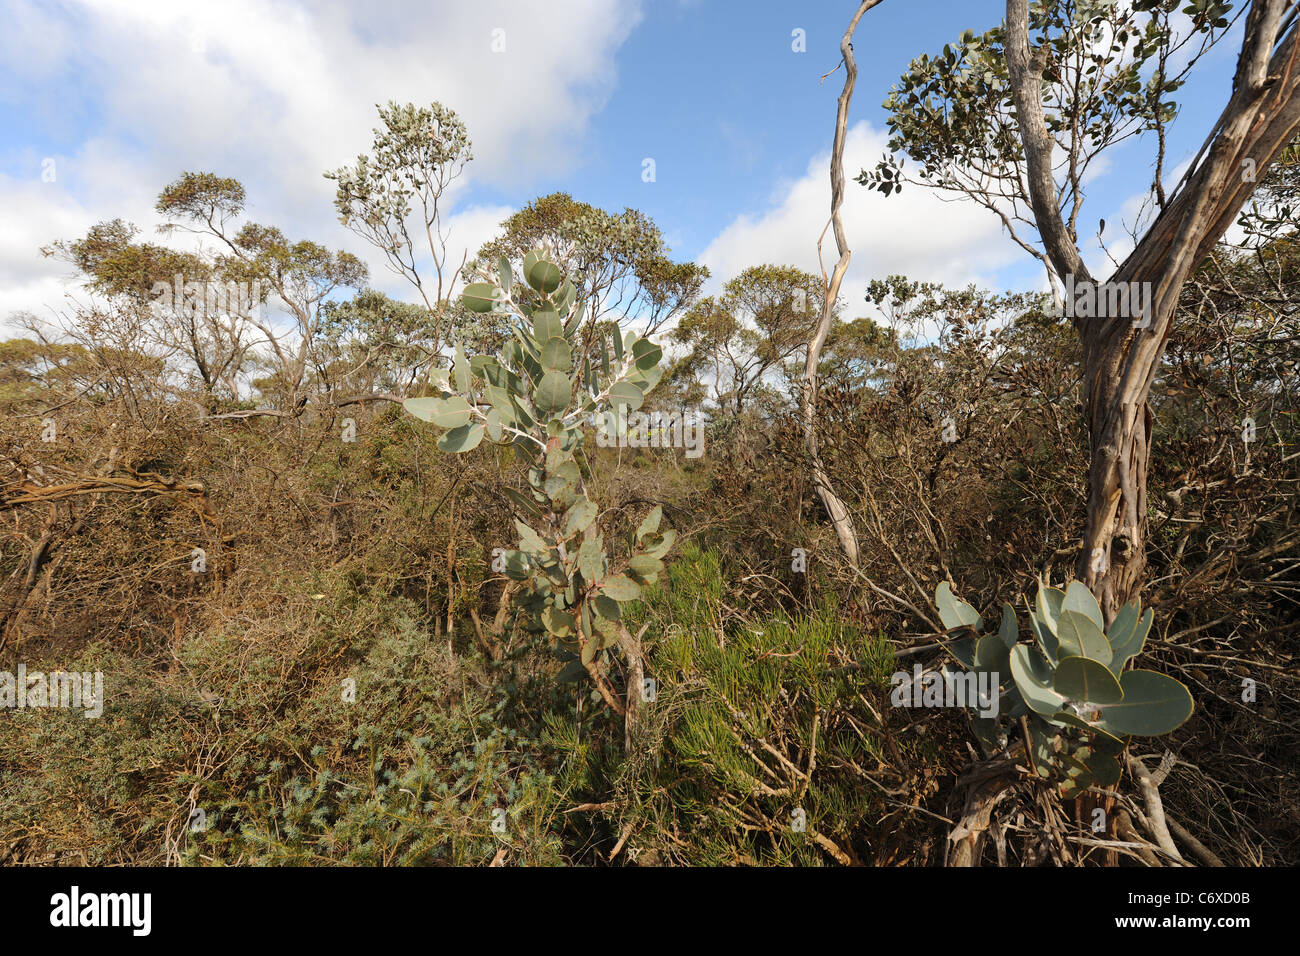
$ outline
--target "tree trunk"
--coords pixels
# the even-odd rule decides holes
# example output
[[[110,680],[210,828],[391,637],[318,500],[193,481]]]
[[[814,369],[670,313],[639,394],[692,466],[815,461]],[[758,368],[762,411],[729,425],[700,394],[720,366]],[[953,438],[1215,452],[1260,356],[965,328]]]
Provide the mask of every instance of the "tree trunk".
[[[1097,399],[1088,401],[1087,418],[1092,444],[1089,472],[1089,493],[1087,525],[1075,575],[1096,595],[1108,625],[1121,606],[1137,595],[1145,567],[1145,546],[1147,531],[1147,480],[1151,435],[1152,415],[1144,397],[1126,396],[1115,382],[1102,379],[1089,387]]]
[[[1085,416],[1091,443],[1087,524],[1076,572],[1097,596],[1108,624],[1120,606],[1137,595],[1145,566],[1147,480],[1152,424],[1147,398],[1172,328],[1179,293],[1193,269],[1210,255],[1268,168],[1300,129],[1300,40],[1288,0],[1253,0],[1249,9],[1230,100],[1188,172],[1154,222],[1109,282],[1142,292],[1143,314],[1135,316],[1130,297],[1127,314],[1073,319],[1082,343],[1086,387]],[[1042,85],[1046,48],[1032,49],[1029,32],[1029,0],[1007,0],[1007,66],[1015,100],[1033,213],[1054,273],[1074,285],[1094,282],[1061,215],[1052,162],[1053,140],[1044,121]]]
[[[829,331],[839,290],[851,258],[840,214],[844,190],[843,153],[849,108],[857,74],[851,39],[863,15],[882,0],[862,0],[841,41],[842,60],[846,69],[845,83],[837,102],[837,117],[830,164],[830,175],[832,188],[831,217],[839,258],[830,277],[826,278],[826,291],[819,323],[808,349],[802,393],[802,414],[804,435],[814,489],[825,507],[842,549],[851,567],[856,570],[859,563],[859,547],[851,515],[846,505],[835,492],[821,457],[816,431],[816,406],[818,395],[817,368],[821,351]],[[817,246],[820,258],[821,239]]]

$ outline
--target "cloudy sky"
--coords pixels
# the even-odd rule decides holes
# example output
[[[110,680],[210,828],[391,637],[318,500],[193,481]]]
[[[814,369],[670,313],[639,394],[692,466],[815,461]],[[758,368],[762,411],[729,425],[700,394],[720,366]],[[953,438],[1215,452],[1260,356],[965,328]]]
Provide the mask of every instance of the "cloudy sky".
[[[81,236],[95,222],[121,216],[155,240],[157,192],[186,169],[238,177],[247,188],[251,218],[359,255],[371,264],[373,285],[407,298],[367,245],[337,224],[324,171],[352,162],[370,143],[376,103],[440,101],[463,116],[476,154],[452,203],[452,247],[476,249],[509,213],[539,195],[561,190],[606,209],[640,208],[660,225],[676,255],[709,265],[715,287],[749,265],[771,262],[817,269],[816,243],[829,213],[828,154],[842,73],[818,82],[838,61],[838,44],[853,2],[750,0],[431,0],[352,3],[330,0],[0,0],[0,309],[0,328],[16,309],[48,316],[76,292],[67,265],[40,257],[40,245]],[[896,273],[958,285],[973,281],[999,288],[1039,287],[1043,277],[988,213],[909,190],[888,199],[849,181],[844,211],[854,263],[843,294],[857,304],[869,278]],[[865,17],[854,42],[861,68],[845,157],[848,176],[879,158],[885,145],[883,98],[913,56],[938,50],[967,27],[983,32],[1003,17],[1000,0],[888,0]],[[1192,157],[1224,102],[1235,53],[1230,41],[1202,64],[1171,142],[1171,167]],[[1150,177],[1151,151],[1139,143],[1116,152],[1090,189],[1086,216],[1121,222]],[[642,179],[646,159],[654,160],[654,182]]]

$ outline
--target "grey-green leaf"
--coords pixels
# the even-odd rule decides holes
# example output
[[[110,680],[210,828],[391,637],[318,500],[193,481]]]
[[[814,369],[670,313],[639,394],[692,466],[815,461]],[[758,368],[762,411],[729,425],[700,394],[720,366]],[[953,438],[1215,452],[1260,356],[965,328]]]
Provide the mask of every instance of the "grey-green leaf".
[[[1063,606],[1058,623],[1057,634],[1060,646],[1059,653],[1061,660],[1073,656],[1080,656],[1093,659],[1104,665],[1109,664],[1112,657],[1110,646],[1099,626],[1089,617],[1080,612]]]
[[[1010,604],[1004,603],[1002,607],[1002,614],[999,632],[999,636],[1008,649],[1014,648],[1018,642],[1018,625],[1014,610]]]
[[[1105,665],[1087,657],[1076,657],[1063,658],[1056,668],[1053,685],[1057,692],[1074,701],[1081,701],[1093,704],[1114,704],[1122,700],[1124,695],[1120,684]]]
[[[535,397],[535,403],[538,410],[544,414],[551,415],[562,411],[569,405],[572,389],[569,378],[561,372],[552,371],[545,373],[537,387]]]
[[[415,417],[439,427],[448,429],[460,427],[469,422],[471,415],[471,406],[462,398],[457,395],[446,398],[420,398],[406,399],[403,404],[407,411]]]
[[[558,313],[552,309],[546,308],[537,310],[532,317],[534,335],[539,346],[553,338],[563,338],[563,325]]]
[[[1119,703],[1102,708],[1099,726],[1113,735],[1155,736],[1171,732],[1187,720],[1192,713],[1194,704],[1190,693],[1181,682],[1155,671],[1138,669],[1124,672],[1119,679],[1125,698]]]
[[[1062,710],[1066,699],[1051,686],[1052,669],[1040,652],[1029,645],[1021,644],[1010,651],[1010,667],[1013,678],[1027,706],[1036,713],[1048,717]]]
[[[1059,616],[1065,597],[1065,592],[1057,588],[1043,585],[1040,581],[1037,597],[1037,613],[1040,620],[1051,630],[1055,632]]]
[[[569,372],[572,366],[572,354],[569,344],[563,337],[553,336],[546,340],[541,349],[541,366],[548,371]]]
[[[486,313],[492,310],[497,301],[497,292],[491,284],[486,282],[478,282],[467,285],[462,294],[462,302],[469,311],[477,313]]]
[[[641,586],[624,575],[611,575],[601,580],[600,587],[601,591],[616,601],[627,601],[636,599],[640,594]]]
[[[546,260],[539,260],[527,271],[525,278],[529,285],[539,292],[549,294],[558,288],[563,278],[561,270],[553,263]]]
[[[620,382],[611,387],[609,394],[610,402],[616,407],[622,405],[627,406],[629,410],[636,410],[641,406],[644,397],[642,391],[636,386],[627,382]]]
[[[586,530],[594,521],[598,512],[597,504],[586,498],[581,498],[571,507],[565,515],[563,523],[563,532],[565,537],[569,538]]]
[[[1071,610],[1086,616],[1095,624],[1098,630],[1102,630],[1104,626],[1102,612],[1096,599],[1090,590],[1081,582],[1076,580],[1069,583],[1062,606],[1062,611]]]
[[[469,451],[478,446],[484,437],[485,426],[481,423],[463,425],[448,431],[439,438],[437,444],[441,450],[454,453],[461,453]]]
[[[1139,618],[1140,605],[1133,603],[1125,605],[1120,609],[1112,623],[1109,635],[1112,648],[1112,659],[1109,665],[1113,673],[1117,675],[1121,673],[1127,662],[1141,652],[1153,621],[1153,611],[1149,609]]]
[[[636,368],[643,372],[657,365],[662,357],[662,349],[647,339],[639,339],[633,346],[632,351]]]
[[[981,626],[980,617],[973,607],[958,599],[952,594],[951,587],[947,581],[941,581],[936,590],[936,601],[943,626],[948,630],[964,626],[971,627],[978,631]]]

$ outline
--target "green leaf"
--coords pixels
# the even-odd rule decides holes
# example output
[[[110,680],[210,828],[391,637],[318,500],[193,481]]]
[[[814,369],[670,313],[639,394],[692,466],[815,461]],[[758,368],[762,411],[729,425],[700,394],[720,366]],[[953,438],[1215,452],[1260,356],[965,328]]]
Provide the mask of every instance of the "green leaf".
[[[471,405],[459,396],[452,396],[447,398],[435,398],[431,397],[407,399],[403,402],[404,408],[415,417],[441,428],[456,428],[467,424],[471,417]]]
[[[598,594],[593,598],[592,607],[598,616],[607,620],[616,621],[621,619],[621,606],[617,601],[605,594]]]
[[[632,351],[636,368],[644,372],[656,366],[662,358],[662,349],[647,339],[640,339],[633,346]]]
[[[628,563],[628,569],[634,574],[648,581],[663,571],[665,567],[662,561],[649,555],[642,554],[632,556]]]
[[[578,658],[568,662],[560,672],[556,679],[558,684],[564,684],[575,683],[584,677],[587,673],[586,669]]]
[[[451,389],[447,370],[435,367],[430,370],[428,377],[429,384],[444,393],[450,393]]]
[[[1044,586],[1040,581],[1037,597],[1037,613],[1040,620],[1055,634],[1060,613],[1065,597],[1065,592],[1057,588]]]
[[[568,406],[571,396],[572,388],[569,378],[561,372],[551,371],[542,376],[541,380],[536,389],[535,400],[538,410],[545,415],[553,415],[562,411]]]
[[[641,586],[624,575],[612,575],[603,579],[600,583],[600,590],[616,601],[627,601],[636,599],[640,596]]]
[[[568,342],[563,337],[553,336],[545,341],[541,350],[541,366],[548,371],[569,372],[572,366],[572,353]]]
[[[1171,732],[1187,720],[1193,711],[1194,704],[1190,693],[1181,682],[1155,671],[1138,669],[1124,672],[1119,679],[1125,696],[1121,702],[1103,707],[1097,724],[1102,729],[1116,736],[1155,736]]]
[[[647,535],[658,531],[662,516],[662,506],[656,505],[647,515],[636,529],[635,538],[638,543]]]
[[[949,652],[968,669],[974,669],[975,661],[976,641],[971,638],[963,638],[963,639],[945,642],[940,640],[944,647]]]
[[[493,356],[487,355],[476,355],[469,358],[471,372],[474,378],[479,379],[488,378],[489,370],[499,367],[498,359]]]
[[[624,350],[621,329],[616,320],[612,325],[611,336],[611,341],[614,353],[616,358],[619,362],[623,362]]]
[[[1035,771],[1042,777],[1049,777],[1053,774],[1055,762],[1055,754],[1052,748],[1052,738],[1041,731],[1041,725],[1031,720],[1031,758],[1034,764]]]
[[[1014,610],[1010,604],[1004,603],[1002,607],[1002,615],[999,632],[999,636],[1008,649],[1014,648],[1018,642],[1018,624]]]
[[[974,659],[974,669],[978,671],[985,671],[997,675],[998,684],[1009,675],[1009,658],[1010,650],[998,634],[988,634],[979,638],[976,643]]]
[[[520,520],[515,519],[514,523],[521,540],[521,550],[533,555],[541,556],[550,554],[550,548],[546,541],[533,529]]]
[[[467,284],[462,294],[462,302],[467,310],[476,313],[490,313],[497,301],[497,291],[490,283],[482,282]]]
[[[437,446],[442,450],[447,452],[458,453],[468,452],[478,446],[481,442],[485,432],[485,426],[481,423],[461,425],[446,432],[437,440]]]
[[[936,602],[942,623],[947,630],[965,626],[971,627],[978,631],[982,625],[981,619],[973,607],[958,599],[952,594],[951,587],[947,581],[941,581],[936,590]]]
[[[1066,657],[1058,665],[1055,672],[1053,687],[1059,693],[1073,701],[1082,701],[1091,704],[1112,704],[1121,701],[1124,695],[1119,683],[1105,665],[1087,657]]]
[[[1032,631],[1038,642],[1039,647],[1054,667],[1060,656],[1059,643],[1055,634],[1034,611],[1030,610],[1028,614]]]
[[[548,294],[556,290],[560,285],[563,279],[563,274],[557,265],[546,260],[539,260],[525,273],[525,279],[532,288],[539,292]]]
[[[603,557],[598,538],[594,536],[584,539],[579,547],[578,556],[578,568],[585,582],[592,584],[599,580],[603,572]]]
[[[1104,754],[1117,757],[1123,753],[1130,738],[1126,736],[1122,738],[1113,735],[1095,723],[1089,723],[1077,715],[1067,711],[1063,711],[1051,717],[1051,723],[1061,726],[1067,726],[1077,728],[1087,732],[1088,736],[1088,749],[1091,753]],[[1101,714],[1098,709],[1095,714]]]
[[[509,399],[516,421],[526,429],[531,428],[536,424],[536,418],[531,407],[522,395],[509,394]]]
[[[1020,644],[1010,651],[1010,669],[1016,685],[1030,710],[1047,718],[1062,710],[1066,699],[1051,686],[1052,669],[1039,650],[1028,645]]]
[[[557,293],[551,296],[552,301],[557,311],[562,315],[567,314],[576,296],[576,290],[571,281],[565,280],[562,284]]]
[[[582,321],[585,311],[585,303],[580,303],[571,312],[566,322],[563,330],[566,337],[570,337],[575,333]]]
[[[1112,623],[1109,633],[1110,642],[1112,647],[1112,659],[1109,665],[1112,672],[1117,675],[1121,673],[1126,663],[1141,652],[1153,621],[1153,611],[1149,610],[1139,618],[1140,604],[1132,602],[1121,607]]]
[[[537,344],[545,343],[554,337],[563,340],[563,326],[559,314],[552,309],[546,308],[534,312],[532,319],[534,334]]]
[[[505,553],[505,572],[508,578],[515,581],[524,581],[529,577],[530,567],[527,555],[520,551],[510,550]]]
[[[576,618],[573,614],[550,607],[546,607],[542,613],[542,620],[548,632],[557,637],[563,637],[572,636],[576,629]]]
[[[1122,770],[1118,761],[1112,756],[1100,753],[1090,753],[1087,757],[1085,762],[1097,785],[1103,787],[1112,787],[1120,782]]]
[[[616,407],[624,404],[632,412],[641,406],[643,399],[643,392],[636,386],[627,382],[620,382],[611,387],[609,394],[609,399],[612,405]]]
[[[592,524],[597,516],[598,510],[597,505],[588,499],[582,497],[571,507],[564,517],[562,528],[564,536],[566,539],[584,531]]]
[[[634,383],[640,388],[644,394],[647,394],[655,388],[662,378],[663,374],[663,369],[659,367],[653,367],[642,372],[638,373],[638,378]]]
[[[644,548],[643,553],[650,557],[661,558],[671,550],[678,533],[673,529],[667,529],[662,534],[657,536],[658,540],[653,537],[649,537],[642,543]]]
[[[498,274],[501,284],[502,289],[508,291],[512,289],[513,285],[513,275],[511,265],[509,259],[505,256],[498,257],[497,266]]]
[[[1104,629],[1103,616],[1097,600],[1089,589],[1081,582],[1076,580],[1069,583],[1062,606],[1062,611],[1074,611],[1084,615],[1091,620],[1099,631]]]
[[[453,378],[457,391],[464,395],[469,394],[472,384],[472,372],[463,347],[458,343],[455,348],[455,359],[453,365]]]
[[[484,426],[480,423],[475,423],[471,425],[462,425],[458,428],[452,428],[450,432],[443,432],[442,437],[438,439],[438,447],[443,450],[458,454],[462,451],[473,451],[484,438]]]
[[[1110,646],[1099,626],[1089,617],[1068,607],[1063,607],[1058,623],[1057,634],[1060,644],[1059,656],[1062,661],[1071,656],[1079,656],[1089,658],[1104,665],[1110,663],[1112,655]]]

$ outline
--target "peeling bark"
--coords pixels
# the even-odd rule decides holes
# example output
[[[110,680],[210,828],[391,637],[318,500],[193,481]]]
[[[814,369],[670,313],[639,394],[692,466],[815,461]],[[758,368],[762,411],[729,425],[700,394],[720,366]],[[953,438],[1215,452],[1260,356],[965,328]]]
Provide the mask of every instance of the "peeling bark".
[[[1107,621],[1139,591],[1145,566],[1147,483],[1152,420],[1147,398],[1174,323],[1176,305],[1183,285],[1227,230],[1269,166],[1300,131],[1300,72],[1297,24],[1292,20],[1281,37],[1287,0],[1254,0],[1249,11],[1231,97],[1186,179],[1109,282],[1147,283],[1149,312],[1137,326],[1131,315],[1073,319],[1083,347],[1085,415],[1091,441],[1087,524],[1075,574],[1095,592]],[[1041,94],[1042,61],[1029,45],[1028,0],[1008,0],[1006,57],[1025,152],[1031,203],[1047,255],[1056,275],[1091,281],[1071,234],[1063,222],[1051,164],[1052,141],[1044,124]],[[1249,164],[1254,176],[1242,175]]]

